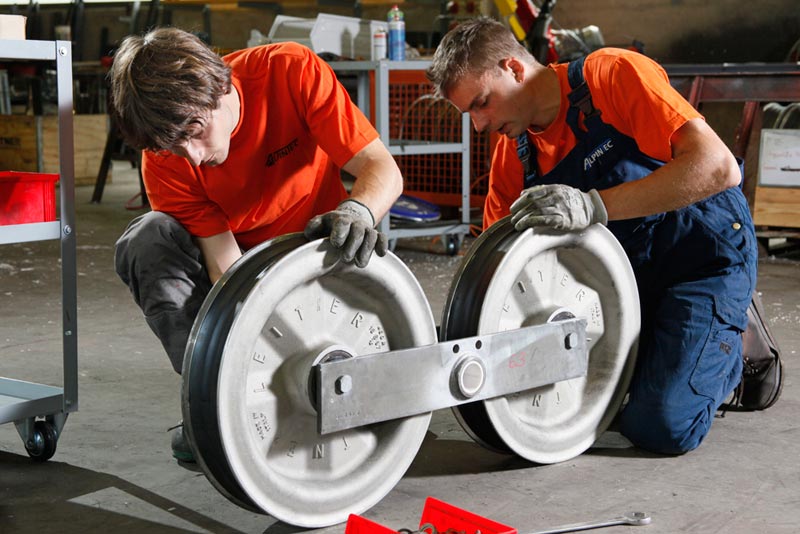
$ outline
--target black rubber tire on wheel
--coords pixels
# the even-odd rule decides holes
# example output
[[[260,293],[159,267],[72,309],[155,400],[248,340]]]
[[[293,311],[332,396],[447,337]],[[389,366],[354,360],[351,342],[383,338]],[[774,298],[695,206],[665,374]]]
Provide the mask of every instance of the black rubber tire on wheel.
[[[26,444],[26,450],[33,461],[42,462],[49,460],[55,454],[57,443],[57,432],[54,425],[48,421],[40,420],[34,423],[34,431],[33,433],[34,447],[30,449]]]

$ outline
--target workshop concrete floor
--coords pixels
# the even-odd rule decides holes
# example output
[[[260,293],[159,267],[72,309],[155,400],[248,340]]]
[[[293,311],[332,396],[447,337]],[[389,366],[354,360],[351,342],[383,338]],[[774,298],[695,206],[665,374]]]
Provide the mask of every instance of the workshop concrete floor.
[[[395,529],[416,527],[427,495],[527,532],[587,520],[600,520],[639,510],[652,514],[652,524],[645,527],[614,527],[603,531],[733,533],[800,532],[800,358],[800,261],[774,257],[761,260],[759,286],[772,326],[785,355],[786,380],[782,398],[772,409],[758,413],[730,413],[716,420],[712,431],[700,449],[680,457],[661,457],[629,447],[618,434],[605,433],[600,444],[580,456],[560,464],[537,466],[515,457],[493,453],[472,442],[447,409],[435,413],[427,436],[409,471],[394,489],[364,516]],[[114,241],[137,211],[126,210],[125,204],[139,190],[135,175],[122,164],[115,167],[114,183],[107,186],[102,204],[89,204],[92,187],[77,188],[77,207],[80,409],[69,416],[54,457],[41,465],[30,461],[13,424],[0,425],[0,529],[1,533],[168,532],[292,533],[303,530],[239,508],[216,491],[202,473],[181,467],[171,456],[167,429],[180,420],[180,381],[112,267]],[[61,385],[60,289],[57,242],[43,242],[0,246],[0,376],[54,385]],[[441,245],[426,239],[398,245],[397,253],[417,276],[437,318],[460,258],[424,250],[441,251]],[[343,533],[344,524],[319,530],[326,533]]]

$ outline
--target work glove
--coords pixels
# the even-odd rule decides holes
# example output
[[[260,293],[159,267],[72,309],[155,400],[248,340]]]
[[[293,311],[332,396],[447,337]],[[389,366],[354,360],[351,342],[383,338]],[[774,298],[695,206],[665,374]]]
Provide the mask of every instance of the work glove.
[[[384,256],[388,249],[388,237],[374,228],[375,223],[373,215],[367,206],[353,199],[349,199],[340,203],[335,210],[317,216],[311,219],[306,226],[304,234],[307,239],[312,240],[329,236],[331,245],[341,250],[341,259],[347,263],[355,262],[358,267],[366,267],[374,250],[378,256]]]
[[[534,226],[548,226],[559,230],[576,231],[582,230],[595,223],[606,225],[608,221],[607,210],[598,192],[594,188],[587,193],[572,187],[561,184],[551,184],[534,186],[523,191],[520,196],[511,206],[512,222],[517,230],[521,231]]]

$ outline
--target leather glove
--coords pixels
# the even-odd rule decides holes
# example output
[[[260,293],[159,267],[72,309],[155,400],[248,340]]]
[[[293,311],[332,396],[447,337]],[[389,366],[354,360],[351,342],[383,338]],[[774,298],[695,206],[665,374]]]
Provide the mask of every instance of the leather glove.
[[[335,210],[316,216],[309,221],[304,232],[305,237],[310,240],[329,237],[332,245],[341,250],[341,259],[347,263],[355,262],[358,267],[366,267],[374,250],[378,256],[384,256],[388,249],[388,237],[374,228],[375,223],[374,217],[368,207],[354,199],[347,199],[339,204]]]
[[[597,190],[593,189],[586,193],[572,187],[561,184],[551,184],[534,186],[523,191],[518,199],[511,205],[512,223],[518,231],[537,226],[546,226],[561,230],[574,231],[582,230],[595,223],[606,225],[608,221],[607,210]]]

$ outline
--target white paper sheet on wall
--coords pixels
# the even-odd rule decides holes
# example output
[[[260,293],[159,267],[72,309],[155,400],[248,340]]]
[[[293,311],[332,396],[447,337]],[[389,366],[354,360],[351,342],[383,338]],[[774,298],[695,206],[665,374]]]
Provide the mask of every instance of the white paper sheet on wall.
[[[761,142],[759,158],[759,185],[763,187],[773,186],[782,187],[800,187],[800,130],[792,129],[763,129],[761,133]]]

